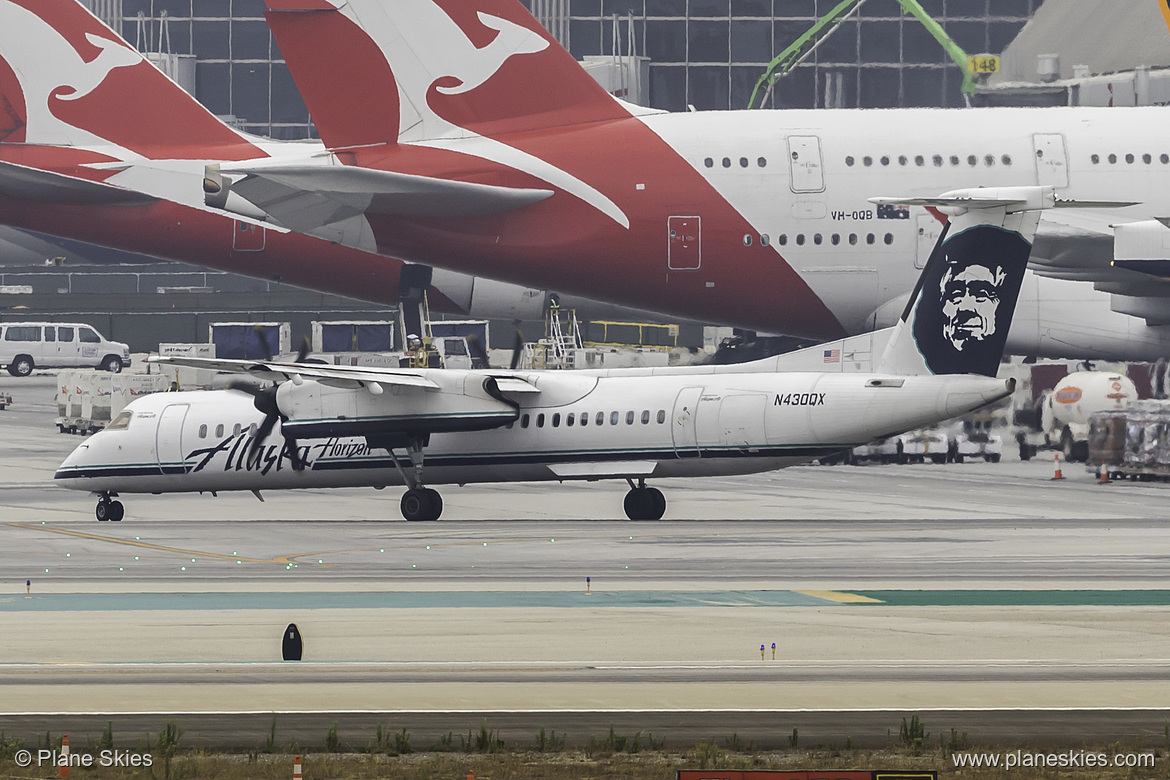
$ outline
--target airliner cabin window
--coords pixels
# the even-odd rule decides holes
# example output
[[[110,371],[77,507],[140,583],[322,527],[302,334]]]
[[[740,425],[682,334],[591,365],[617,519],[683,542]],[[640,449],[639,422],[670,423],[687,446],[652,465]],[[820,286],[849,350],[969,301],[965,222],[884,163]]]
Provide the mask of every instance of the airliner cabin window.
[[[601,411],[596,413],[595,422],[596,425],[603,425],[605,421],[605,413]]]
[[[630,425],[634,424],[635,418],[635,412],[629,410],[626,415],[626,424]]]
[[[641,415],[641,423],[644,425],[649,424],[650,420],[650,410],[644,410]]]
[[[538,413],[536,420],[536,426],[541,429],[544,425],[545,419],[545,413]]]
[[[239,423],[236,423],[233,428],[233,435],[237,436],[241,433],[242,427]]]
[[[198,435],[200,439],[206,438],[207,432],[207,424],[201,424],[198,430]]]
[[[560,413],[554,413],[552,417],[552,427],[559,427],[560,425],[561,417]]]
[[[657,423],[662,425],[665,421],[665,410],[659,410],[657,414]]]
[[[612,411],[610,418],[610,424],[615,426],[619,424],[620,417],[620,413],[617,411]]]
[[[566,420],[566,427],[570,427],[574,425],[575,421],[575,413],[568,413]]]
[[[854,157],[850,156],[846,156],[845,163],[847,167],[853,167],[855,163]]]
[[[713,167],[714,163],[713,158],[707,157],[704,161],[705,167],[709,168]]]
[[[530,414],[524,414],[521,418],[521,428],[526,430],[529,426],[530,422]]]
[[[215,431],[215,436],[218,438],[222,438],[224,431],[224,426],[222,423],[217,425]]]
[[[590,413],[582,413],[580,417],[580,425],[585,427],[588,423],[590,417]]]

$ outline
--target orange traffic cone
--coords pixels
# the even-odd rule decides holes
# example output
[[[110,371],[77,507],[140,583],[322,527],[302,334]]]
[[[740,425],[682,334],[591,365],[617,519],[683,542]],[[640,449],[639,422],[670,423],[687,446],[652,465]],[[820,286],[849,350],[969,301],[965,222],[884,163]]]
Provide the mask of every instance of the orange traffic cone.
[[[1108,467],[1104,461],[1102,461],[1099,474],[1099,484],[1106,484],[1110,483]]]
[[[302,769],[301,758],[298,754],[294,759],[293,776],[293,780],[302,780]]]
[[[59,764],[59,777],[67,780],[70,776],[69,761],[70,750],[68,736],[64,734],[62,738],[61,757],[61,761]]]
[[[1063,480],[1064,478],[1062,472],[1059,452],[1054,453],[1054,475],[1051,480]]]

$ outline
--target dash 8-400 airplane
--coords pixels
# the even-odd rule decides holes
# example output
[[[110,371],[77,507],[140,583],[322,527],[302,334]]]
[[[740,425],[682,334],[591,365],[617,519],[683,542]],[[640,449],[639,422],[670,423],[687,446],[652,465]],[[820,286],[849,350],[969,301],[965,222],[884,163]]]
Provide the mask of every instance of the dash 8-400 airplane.
[[[407,485],[400,509],[408,520],[437,520],[443,508],[439,494],[424,484],[618,478],[630,482],[624,510],[631,519],[661,518],[667,501],[646,479],[677,476],[721,476],[770,470],[803,462],[888,435],[955,417],[1008,396],[1015,383],[996,379],[1041,208],[1056,205],[1051,187],[967,191],[915,202],[939,207],[954,215],[924,269],[914,298],[891,333],[877,373],[778,372],[779,358],[731,367],[558,372],[375,369],[264,361],[260,362],[168,357],[156,361],[238,372],[277,383],[272,388],[246,384],[219,391],[158,394],[135,400],[103,430],[78,447],[55,473],[59,485],[98,493],[97,519],[120,520],[125,512],[118,494],[329,487]],[[840,354],[840,342],[816,348],[823,354]]]

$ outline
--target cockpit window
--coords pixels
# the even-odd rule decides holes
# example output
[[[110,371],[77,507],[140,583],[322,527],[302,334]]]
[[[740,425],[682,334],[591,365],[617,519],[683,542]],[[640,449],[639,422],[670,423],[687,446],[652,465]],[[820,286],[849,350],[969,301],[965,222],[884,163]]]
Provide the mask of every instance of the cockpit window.
[[[123,411],[116,416],[104,429],[108,431],[121,430],[127,430],[133,416],[133,412],[129,411]]]

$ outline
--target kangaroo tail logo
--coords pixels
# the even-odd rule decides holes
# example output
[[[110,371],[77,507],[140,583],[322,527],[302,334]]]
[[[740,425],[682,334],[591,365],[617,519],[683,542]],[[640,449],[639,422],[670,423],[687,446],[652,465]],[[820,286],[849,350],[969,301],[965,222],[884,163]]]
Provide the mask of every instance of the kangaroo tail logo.
[[[478,19],[486,27],[499,33],[488,46],[475,50],[475,57],[464,60],[461,74],[446,75],[438,80],[455,80],[459,82],[458,86],[436,86],[437,91],[446,95],[458,95],[473,91],[497,73],[507,60],[516,55],[537,53],[549,47],[547,41],[529,29],[504,19],[478,11]]]

